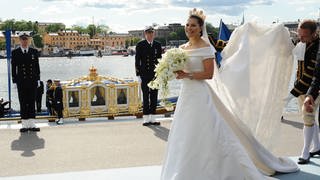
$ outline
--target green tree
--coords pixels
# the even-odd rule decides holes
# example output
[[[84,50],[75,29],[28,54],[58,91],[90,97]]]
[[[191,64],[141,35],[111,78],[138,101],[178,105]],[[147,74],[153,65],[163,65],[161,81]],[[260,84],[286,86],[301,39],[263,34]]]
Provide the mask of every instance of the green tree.
[[[155,40],[160,42],[162,46],[165,46],[166,44],[166,39],[164,38],[155,37]]]
[[[36,34],[38,30],[38,25],[37,27],[38,22],[37,21],[33,23],[34,22],[28,21],[28,22],[23,20],[19,21],[15,21],[14,19],[10,19],[5,21],[0,25],[0,28],[1,30],[10,29],[14,31],[34,31]]]
[[[60,24],[51,24],[47,26],[46,29],[47,32],[57,32],[62,29],[65,28]]]
[[[39,34],[37,34],[33,36],[34,45],[39,48],[42,48],[43,47],[42,38]]]
[[[89,26],[88,24],[87,30],[90,36],[91,39],[95,34],[96,36],[97,30],[97,29],[95,25],[94,24],[90,24]]]
[[[5,41],[0,41],[0,50],[5,50],[6,49],[6,45]]]
[[[107,34],[110,30],[109,26],[105,25],[101,25],[97,26],[97,33],[100,33]]]
[[[141,38],[135,37],[133,37],[132,39],[131,37],[130,46],[135,46],[140,40],[141,42]]]
[[[77,32],[81,34],[85,34],[89,32],[88,31],[87,28],[81,26],[75,25],[73,25],[72,28],[72,30],[76,30]]]
[[[179,40],[187,40],[187,37],[185,33],[184,27],[180,27],[182,28],[178,28],[176,31],[177,35]]]
[[[1,29],[2,30],[9,29],[16,30],[14,29],[15,27],[14,28],[15,20],[14,19],[10,19],[5,21],[1,24],[0,30]]]
[[[213,37],[217,37],[216,38],[218,37],[219,28],[217,28],[211,25],[213,24],[209,23],[206,23],[206,27],[207,33]]]
[[[168,37],[168,40],[180,40],[178,38],[178,34],[175,32],[171,32]]]

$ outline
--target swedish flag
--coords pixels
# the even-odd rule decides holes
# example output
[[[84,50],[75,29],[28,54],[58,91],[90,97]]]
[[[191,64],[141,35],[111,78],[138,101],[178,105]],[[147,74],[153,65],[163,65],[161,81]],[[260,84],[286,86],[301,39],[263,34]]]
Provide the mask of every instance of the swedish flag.
[[[227,26],[223,23],[222,19],[220,20],[220,24],[219,31],[218,40],[216,44],[216,47],[222,50],[226,44],[227,41],[229,40],[231,33]],[[216,55],[217,63],[220,67],[220,63],[222,59],[222,58],[219,51],[217,51]]]

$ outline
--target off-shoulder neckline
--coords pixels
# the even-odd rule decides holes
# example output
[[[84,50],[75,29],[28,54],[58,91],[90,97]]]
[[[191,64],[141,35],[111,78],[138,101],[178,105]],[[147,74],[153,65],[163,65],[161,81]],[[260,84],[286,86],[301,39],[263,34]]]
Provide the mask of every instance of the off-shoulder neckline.
[[[211,48],[211,46],[207,46],[198,48],[190,49],[184,49],[182,50],[189,51],[196,50],[208,48]],[[181,49],[182,49],[182,48],[181,47]]]

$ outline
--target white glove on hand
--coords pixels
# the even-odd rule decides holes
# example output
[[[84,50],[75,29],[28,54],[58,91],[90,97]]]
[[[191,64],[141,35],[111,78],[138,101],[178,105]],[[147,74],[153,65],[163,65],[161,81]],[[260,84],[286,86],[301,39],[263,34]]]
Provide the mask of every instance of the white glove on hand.
[[[141,82],[141,77],[139,76],[137,76],[137,80],[140,84]]]
[[[39,89],[40,85],[40,80],[38,80],[37,82],[37,86]]]
[[[299,42],[292,51],[293,55],[295,61],[304,61],[304,56],[306,48],[306,43]]]

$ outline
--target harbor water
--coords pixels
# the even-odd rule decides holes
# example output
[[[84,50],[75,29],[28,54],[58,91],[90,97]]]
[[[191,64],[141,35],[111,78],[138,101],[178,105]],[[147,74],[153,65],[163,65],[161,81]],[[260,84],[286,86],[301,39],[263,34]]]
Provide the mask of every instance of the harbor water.
[[[66,57],[60,57],[40,58],[39,62],[40,64],[41,76],[41,80],[46,84],[47,79],[60,79],[61,81],[70,80],[74,79],[79,77],[88,75],[90,66],[96,67],[99,75],[106,75],[119,78],[129,78],[136,79],[135,70],[135,63],[134,56],[122,57],[124,56],[104,56],[100,58],[93,56],[89,56],[87,57],[73,57],[70,59]],[[7,59],[0,59],[0,97],[4,97],[4,100],[8,100],[8,90]],[[15,110],[19,110],[19,104],[16,85],[11,83],[12,103],[12,108]],[[170,96],[177,96],[179,91],[180,86],[179,82],[175,80],[175,82],[171,82],[171,92]],[[46,109],[45,104],[45,93],[42,99],[42,109]]]
[[[90,66],[96,67],[99,75],[107,75],[119,78],[136,78],[135,71],[135,63],[134,56],[122,57],[124,56],[104,56],[100,58],[93,56],[88,57],[73,57],[70,59],[66,57],[60,57],[40,58],[39,62],[41,71],[41,79],[44,83],[49,79],[59,79],[62,81],[69,80],[83,76],[88,75]],[[4,100],[8,100],[8,88],[7,59],[0,59],[0,97],[4,97]],[[11,84],[11,92],[12,108],[15,110],[19,110],[19,103],[17,94],[17,90],[15,84]],[[173,97],[178,95],[180,87],[180,82],[177,80],[173,80],[175,81],[170,82],[170,96]],[[286,111],[291,112],[298,111],[296,99],[292,99],[286,108]],[[42,99],[42,109],[46,109],[45,104],[45,93]],[[290,83],[290,87],[292,87],[293,83],[293,77]]]

